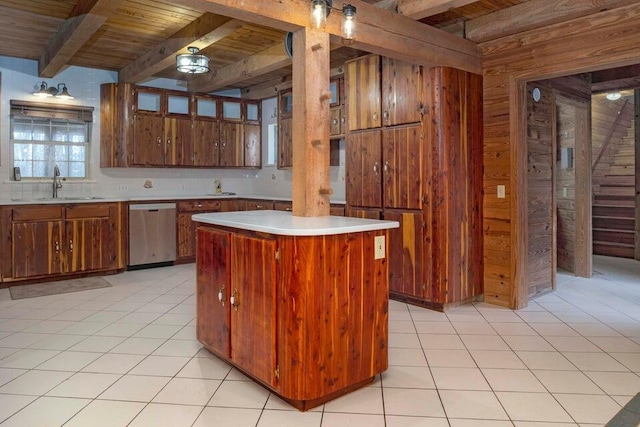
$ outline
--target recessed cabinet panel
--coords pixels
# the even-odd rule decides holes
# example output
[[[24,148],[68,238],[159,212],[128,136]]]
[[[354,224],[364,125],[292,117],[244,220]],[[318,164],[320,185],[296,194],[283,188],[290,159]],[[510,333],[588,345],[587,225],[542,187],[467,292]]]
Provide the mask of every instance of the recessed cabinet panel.
[[[161,93],[157,92],[150,92],[139,90],[137,93],[137,111],[140,111],[156,113],[161,113],[162,109],[162,100]]]
[[[373,130],[364,132],[353,133],[348,136],[346,148],[346,194],[348,204],[352,206],[365,207],[382,207],[382,201],[381,191],[382,181],[381,138],[381,130]]]
[[[167,113],[169,114],[190,115],[190,99],[188,96],[176,95],[168,95],[167,100]]]
[[[345,82],[347,90],[346,99],[346,103],[348,114],[348,124],[349,130],[354,130],[376,128],[382,126],[381,101],[381,88],[380,57],[376,55],[371,55],[345,63]]]
[[[216,119],[218,115],[217,100],[197,97],[195,99],[195,115],[200,117]]]
[[[222,105],[223,109],[223,119],[228,120],[241,120],[241,103],[233,101],[223,101]]]

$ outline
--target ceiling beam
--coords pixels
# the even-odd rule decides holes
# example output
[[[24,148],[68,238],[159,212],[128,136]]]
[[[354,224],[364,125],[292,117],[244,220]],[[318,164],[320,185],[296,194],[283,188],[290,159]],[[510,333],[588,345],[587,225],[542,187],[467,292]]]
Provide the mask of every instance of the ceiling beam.
[[[291,74],[266,82],[261,83],[245,88],[241,89],[241,97],[244,99],[256,99],[256,100],[275,97],[279,91],[290,89],[292,86],[292,75]],[[338,77],[344,75],[344,67],[342,66],[330,68],[330,78]]]
[[[122,0],[80,0],[74,7],[69,18],[62,23],[46,47],[39,60],[39,76],[51,78],[58,74],[67,64],[70,60],[99,29],[120,4]]]
[[[188,53],[187,47],[192,46],[203,49],[217,42],[242,27],[242,22],[228,17],[206,13],[183,28],[125,67],[119,71],[119,81],[127,83],[138,83],[174,65],[176,55],[183,53]]]
[[[397,12],[398,4],[398,0],[380,0],[373,3],[371,4],[376,7],[394,12]]]
[[[355,40],[349,47],[426,66],[446,66],[481,74],[481,52],[476,44],[414,20],[374,6],[359,0],[347,0],[357,8],[357,18],[358,32]],[[276,8],[272,2],[256,1],[217,0],[172,0],[173,3],[254,23],[268,26],[285,31],[293,31],[309,25],[309,2],[305,0],[292,0],[278,2]],[[341,37],[341,15],[334,13],[329,16],[325,31],[334,36]],[[344,0],[334,0],[334,7],[341,8]]]
[[[291,65],[291,58],[286,54],[283,41],[268,48],[212,72],[198,76],[188,82],[188,87],[190,92],[211,92],[257,76],[271,72]]]
[[[466,39],[479,43],[558,23],[604,11],[628,5],[637,3],[637,0],[558,0],[554,1],[542,0],[532,0],[470,20],[466,22]]]
[[[477,1],[478,0],[398,0],[398,13],[405,16],[418,20],[445,12],[451,9],[461,7]]]

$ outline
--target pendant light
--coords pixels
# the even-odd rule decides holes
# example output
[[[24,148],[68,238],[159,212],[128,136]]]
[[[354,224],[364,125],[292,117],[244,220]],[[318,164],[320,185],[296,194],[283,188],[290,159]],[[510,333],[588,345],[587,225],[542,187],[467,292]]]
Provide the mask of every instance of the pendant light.
[[[203,54],[199,54],[199,48],[191,46],[187,48],[190,53],[186,54],[180,54],[176,56],[176,67],[179,72],[194,74],[201,74],[209,71],[209,58]]]
[[[326,20],[332,10],[335,10],[342,13],[343,17],[342,26],[342,37],[346,40],[354,40],[356,33],[356,7],[350,4],[344,4],[342,9],[332,8],[333,0],[311,0],[311,13],[310,24],[312,28],[325,30],[326,24]]]

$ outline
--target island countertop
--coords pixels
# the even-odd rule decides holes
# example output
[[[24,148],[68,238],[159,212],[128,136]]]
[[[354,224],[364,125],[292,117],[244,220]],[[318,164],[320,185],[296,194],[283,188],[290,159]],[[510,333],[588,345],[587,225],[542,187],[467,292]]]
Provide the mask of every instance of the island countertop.
[[[312,236],[331,235],[399,228],[399,223],[395,221],[376,220],[336,216],[310,217],[293,216],[290,212],[267,210],[249,211],[209,213],[194,214],[191,219],[196,222],[267,233],[277,235],[300,236]]]

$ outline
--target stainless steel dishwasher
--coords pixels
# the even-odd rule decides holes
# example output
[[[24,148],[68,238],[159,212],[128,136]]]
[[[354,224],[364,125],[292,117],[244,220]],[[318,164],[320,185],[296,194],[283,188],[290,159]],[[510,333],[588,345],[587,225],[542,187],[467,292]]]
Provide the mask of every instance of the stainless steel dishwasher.
[[[130,204],[129,209],[129,266],[136,266],[150,264],[164,263],[175,261],[176,257],[176,203],[157,203],[155,204]]]

